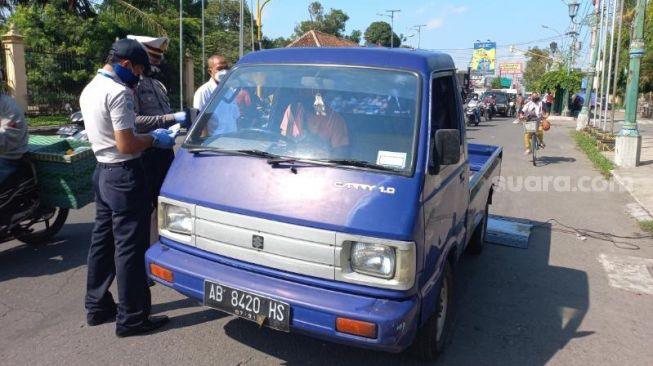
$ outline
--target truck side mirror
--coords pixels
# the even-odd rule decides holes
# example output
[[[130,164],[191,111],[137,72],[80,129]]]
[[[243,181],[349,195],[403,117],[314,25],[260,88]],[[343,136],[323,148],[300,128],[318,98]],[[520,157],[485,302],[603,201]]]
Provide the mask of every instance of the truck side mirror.
[[[460,160],[461,156],[460,151],[460,131],[456,129],[441,129],[436,131],[435,138],[435,145],[437,152],[436,156],[439,158],[439,165],[448,165],[457,164]]]

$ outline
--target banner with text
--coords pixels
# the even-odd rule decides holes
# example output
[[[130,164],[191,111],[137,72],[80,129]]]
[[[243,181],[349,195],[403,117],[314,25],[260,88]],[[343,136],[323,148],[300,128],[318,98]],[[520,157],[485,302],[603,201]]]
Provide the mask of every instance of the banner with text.
[[[504,63],[499,66],[501,75],[512,74],[521,74],[522,72],[522,64],[520,63]]]
[[[471,65],[471,69],[473,73],[486,75],[494,74],[495,70],[496,54],[496,42],[476,42],[474,45],[474,50],[472,56]]]

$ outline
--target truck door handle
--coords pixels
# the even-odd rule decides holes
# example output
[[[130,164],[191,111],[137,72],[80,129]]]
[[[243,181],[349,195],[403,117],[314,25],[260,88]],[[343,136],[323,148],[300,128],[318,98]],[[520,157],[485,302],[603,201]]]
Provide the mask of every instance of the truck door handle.
[[[464,171],[462,171],[459,176],[460,181],[461,183],[464,182],[465,176]]]

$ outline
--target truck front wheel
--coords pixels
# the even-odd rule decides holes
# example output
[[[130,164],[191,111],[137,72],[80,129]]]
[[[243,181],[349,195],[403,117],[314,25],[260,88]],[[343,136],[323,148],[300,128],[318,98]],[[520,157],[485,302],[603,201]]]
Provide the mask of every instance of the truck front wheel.
[[[451,325],[451,306],[453,298],[453,276],[450,264],[446,261],[441,280],[436,312],[431,317],[418,332],[412,350],[413,354],[418,358],[425,361],[434,361],[443,350],[449,334]]]

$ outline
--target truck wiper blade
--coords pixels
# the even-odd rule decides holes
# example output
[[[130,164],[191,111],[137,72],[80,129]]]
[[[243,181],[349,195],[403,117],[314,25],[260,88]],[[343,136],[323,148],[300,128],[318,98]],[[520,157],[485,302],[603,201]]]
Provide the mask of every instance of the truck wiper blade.
[[[194,154],[204,153],[207,152],[216,154],[223,155],[227,154],[228,152],[223,150],[219,150],[214,148],[187,148],[187,152],[188,151]]]
[[[242,150],[236,150],[236,152],[247,155],[249,155],[271,159],[277,158],[280,156],[273,154],[261,150],[253,149],[244,149]]]
[[[327,160],[319,160],[321,161],[334,164],[351,166],[368,168],[386,171],[390,171],[395,172],[401,171],[401,169],[396,168],[377,164],[362,160],[348,159],[329,159]]]

